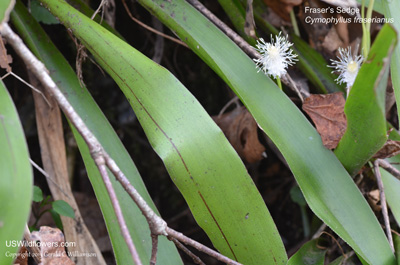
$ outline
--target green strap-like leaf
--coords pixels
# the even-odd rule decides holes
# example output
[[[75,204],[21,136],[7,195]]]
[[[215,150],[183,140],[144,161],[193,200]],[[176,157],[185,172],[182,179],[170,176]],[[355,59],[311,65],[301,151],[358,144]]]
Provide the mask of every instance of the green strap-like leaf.
[[[392,213],[393,214],[398,225],[400,228],[400,180],[392,175],[384,169],[380,169],[382,176],[382,181],[384,186],[384,190],[388,204]],[[400,155],[387,159],[396,169],[400,170],[399,161],[400,163]],[[396,132],[397,138],[400,137]]]
[[[81,41],[90,51],[102,67],[114,78],[129,100],[153,147],[164,162],[171,176],[188,203],[197,222],[207,233],[218,250],[228,256],[245,264],[284,264],[287,258],[281,239],[266,206],[242,162],[221,131],[197,101],[173,75],[127,44],[61,1],[42,0],[50,9]]]
[[[314,239],[304,244],[289,260],[287,264],[288,265],[324,265],[325,255],[327,250],[318,247],[318,239]]]
[[[0,243],[2,244],[0,248],[0,264],[11,264],[17,253],[23,238],[23,234],[29,214],[32,197],[33,185],[32,187],[33,178],[32,171],[29,160],[29,155],[25,138],[22,127],[20,123],[18,115],[12,100],[2,81],[0,81],[0,178]]]
[[[394,51],[393,56],[391,60],[391,76],[393,88],[395,93],[396,101],[397,105],[400,106],[400,45],[397,45]],[[392,25],[399,33],[400,27],[400,1],[395,1],[381,0],[380,3],[383,9],[383,13],[387,19],[392,20]],[[400,107],[397,108],[398,116],[400,118]]]
[[[138,1],[169,27],[225,81],[239,97],[254,117],[260,126],[275,143],[286,159],[311,209],[358,253],[371,264],[395,264],[395,259],[384,234],[374,214],[349,175],[333,153],[323,146],[319,135],[299,110],[281,90],[267,77],[261,73],[257,73],[254,63],[230,40],[196,10],[183,0],[175,0],[171,2],[159,0],[140,0]]]
[[[334,153],[351,175],[356,174],[361,168],[383,145],[387,139],[386,133],[385,102],[386,89],[389,65],[392,53],[397,41],[397,34],[393,27],[386,24],[379,33],[371,49],[367,59],[363,63],[348,97],[344,109],[347,120],[347,129]]]
[[[129,180],[152,208],[157,211],[132,160],[113,129],[87,90],[81,87],[75,73],[64,58],[38,24],[29,14],[19,0],[11,17],[19,33],[29,47],[46,66],[54,80],[75,109],[106,150],[126,174]],[[123,265],[132,263],[132,259],[122,235],[107,192],[97,168],[84,141],[75,128],[71,127],[78,144],[81,153],[92,185],[102,211],[113,247],[117,263]],[[110,178],[116,191],[128,227],[131,233],[134,243],[143,263],[149,263],[151,252],[151,241],[148,223],[134,203],[114,177],[110,173]],[[169,242],[164,236],[159,239],[158,258],[165,264],[175,265],[183,263],[173,243]]]

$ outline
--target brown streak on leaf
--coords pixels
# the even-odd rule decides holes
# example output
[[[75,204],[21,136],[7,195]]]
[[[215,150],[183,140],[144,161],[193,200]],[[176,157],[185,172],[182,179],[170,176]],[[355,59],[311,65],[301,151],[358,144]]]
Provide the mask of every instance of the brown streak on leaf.
[[[232,254],[234,257],[235,261],[239,261],[238,260],[228,240],[225,235],[216,219],[213,214],[206,201],[200,191],[198,191],[198,193],[207,209],[214,221],[222,235],[229,248],[230,249]]]

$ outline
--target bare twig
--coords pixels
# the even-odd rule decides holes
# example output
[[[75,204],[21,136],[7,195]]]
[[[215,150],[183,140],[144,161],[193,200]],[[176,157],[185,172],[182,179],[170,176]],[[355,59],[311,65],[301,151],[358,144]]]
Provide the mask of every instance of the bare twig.
[[[231,104],[235,103],[236,105],[236,107],[240,107],[239,100],[240,99],[236,96],[235,96],[230,100],[228,101],[220,111],[218,115],[218,118],[220,118],[224,113]]]
[[[380,197],[383,217],[386,231],[389,242],[391,248],[393,253],[394,253],[394,248],[393,239],[392,237],[390,225],[388,212],[384,190],[384,186],[382,181],[381,174],[379,168],[380,163],[380,159],[378,159],[374,161],[374,169],[377,182],[380,193]]]
[[[202,265],[206,265],[199,257],[194,254],[187,248],[181,243],[176,239],[171,237],[168,238],[180,249],[186,254],[191,257],[196,264]]]
[[[187,245],[189,245],[204,253],[205,253],[217,259],[218,260],[223,262],[229,265],[238,265],[241,263],[236,262],[209,248],[187,237],[181,233],[174,230],[168,227],[166,228],[168,235],[172,237],[177,239]]]
[[[316,239],[320,237],[322,233],[327,227],[327,226],[324,222],[315,233],[312,237],[311,239]]]
[[[43,63],[39,61],[25,45],[19,37],[11,29],[8,24],[4,23],[1,33],[3,35],[32,72],[43,85],[56,100],[63,111],[71,121],[84,139],[95,161],[96,161],[103,152],[102,148],[96,137],[92,134],[83,121],[73,108],[66,98],[58,88],[54,81],[53,81]],[[136,260],[137,253],[134,249],[133,243],[130,239],[130,242],[126,242],[131,252],[133,260]],[[114,209],[117,217],[121,215],[115,207]],[[127,233],[124,229],[120,222],[122,233]],[[124,239],[130,238],[129,232],[128,235],[124,235]],[[117,221],[121,221],[119,217]],[[107,156],[110,160],[112,159]]]
[[[158,236],[156,235],[151,235],[152,241],[152,250],[151,254],[150,265],[156,265],[157,257],[158,241]]]
[[[388,162],[382,159],[378,159],[376,160],[379,164],[379,166],[380,166],[386,170],[395,177],[399,179],[400,179],[400,171],[398,170],[394,167]]]
[[[240,36],[230,28],[210,11],[201,3],[197,0],[187,0],[187,2],[188,2],[200,12],[211,21],[222,31],[233,41],[247,54],[251,57],[254,58],[259,58],[262,56],[250,45]]]
[[[15,74],[11,71],[12,72],[9,72],[3,76],[1,77],[1,81],[2,80],[8,76],[11,75],[13,76],[24,84],[30,88],[35,92],[41,95],[47,104],[51,107],[52,107],[49,101],[48,100],[41,91],[33,86],[17,75]]]
[[[92,15],[91,18],[93,20],[103,7],[103,6],[108,4],[108,1],[106,0],[102,0],[97,9]],[[103,19],[103,15],[102,14],[101,20]],[[103,11],[102,13],[104,13]]]
[[[117,196],[108,175],[107,169],[104,158],[99,152],[94,159],[97,166],[101,175],[106,188],[108,193],[116,215],[122,234],[129,249],[135,264],[142,265],[142,263],[134,245],[127,226],[122,213]]]
[[[339,248],[343,256],[346,258],[346,255],[338,241],[334,236],[327,232],[323,231],[322,231],[320,235],[325,234],[331,237]]]
[[[49,74],[43,63],[39,61],[25,45],[20,38],[11,29],[8,24],[4,23],[1,33],[8,41],[9,43],[36,77],[54,98],[57,102],[65,114],[78,131],[85,141],[96,164],[102,176],[108,191],[124,238],[131,252],[132,258],[138,264],[142,264],[136,261],[138,256],[125,223],[118,201],[107,173],[107,168],[109,169],[134,201],[139,208],[149,224],[152,235],[157,236],[162,235],[172,237],[205,253],[221,261],[231,265],[240,265],[240,264],[201,244],[168,227],[165,221],[154,212],[143,198],[131,184],[127,178],[114,161],[103,148],[95,136],[94,136],[52,79]]]
[[[44,169],[43,169],[38,165],[30,158],[30,160],[29,158],[30,162],[34,168],[35,168],[42,174],[47,178],[51,178],[50,177]]]
[[[172,41],[185,47],[188,48],[187,44],[176,38],[170,36],[158,31],[155,29],[145,24],[139,20],[134,17],[130,11],[128,6],[127,5],[125,0],[122,0],[122,2],[130,18],[135,22],[144,28],[154,33]]]

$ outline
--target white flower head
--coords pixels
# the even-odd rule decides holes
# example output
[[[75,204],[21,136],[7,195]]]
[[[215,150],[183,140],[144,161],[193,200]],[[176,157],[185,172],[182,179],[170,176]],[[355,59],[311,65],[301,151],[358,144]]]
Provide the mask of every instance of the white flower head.
[[[331,67],[336,69],[331,72],[339,72],[339,76],[335,81],[339,84],[346,83],[347,92],[351,88],[355,80],[362,63],[364,59],[362,55],[355,56],[357,55],[351,53],[351,47],[344,49],[339,47],[339,52],[340,56],[336,57],[340,60],[336,61],[331,59],[332,63]]]
[[[271,76],[280,78],[282,75],[286,74],[286,70],[289,65],[293,65],[297,59],[297,54],[294,54],[292,49],[289,48],[294,44],[288,42],[287,37],[281,36],[281,31],[274,42],[274,40],[271,34],[271,43],[266,43],[262,37],[257,42],[256,46],[262,57],[258,59],[252,59],[256,62],[256,66],[259,70],[258,71],[262,70],[264,73]]]

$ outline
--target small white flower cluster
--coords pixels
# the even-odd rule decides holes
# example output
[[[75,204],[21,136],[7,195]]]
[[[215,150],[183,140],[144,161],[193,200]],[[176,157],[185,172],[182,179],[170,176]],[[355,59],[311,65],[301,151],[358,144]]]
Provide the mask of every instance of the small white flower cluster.
[[[256,46],[261,55],[261,57],[257,59],[253,59],[256,63],[258,71],[262,71],[267,75],[269,75],[275,78],[281,78],[287,71],[287,67],[293,65],[297,60],[297,54],[294,54],[292,49],[290,48],[293,44],[288,41],[287,37],[281,36],[281,32],[275,38],[275,41],[271,34],[271,43],[266,43],[262,37],[257,42]],[[351,54],[351,47],[345,49],[339,48],[339,52],[340,56],[336,57],[340,60],[332,60],[332,65],[328,66],[336,69],[332,72],[338,72],[339,76],[335,81],[339,84],[346,83],[347,93],[348,94],[350,89],[353,84],[364,59],[362,55]]]
[[[256,45],[257,49],[262,56],[258,59],[254,59],[259,70],[258,71],[262,70],[266,74],[275,77],[279,78],[286,73],[286,69],[289,65],[293,65],[296,60],[297,54],[294,54],[292,49],[289,48],[294,44],[288,42],[287,37],[283,37],[280,32],[275,41],[274,40],[271,34],[271,43],[266,43],[263,38],[260,38]]]
[[[332,72],[339,72],[339,77],[335,80],[339,84],[346,83],[347,95],[354,82],[359,70],[364,59],[362,55],[355,56],[357,55],[351,53],[351,47],[345,49],[339,48],[339,55],[337,58],[340,60],[332,60],[332,66],[328,66],[336,69]]]

